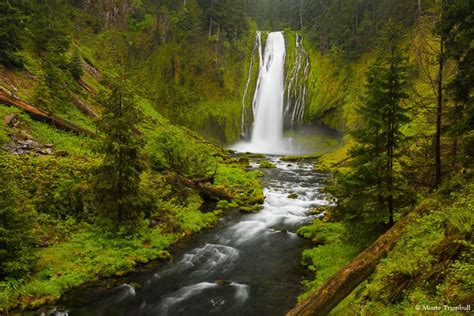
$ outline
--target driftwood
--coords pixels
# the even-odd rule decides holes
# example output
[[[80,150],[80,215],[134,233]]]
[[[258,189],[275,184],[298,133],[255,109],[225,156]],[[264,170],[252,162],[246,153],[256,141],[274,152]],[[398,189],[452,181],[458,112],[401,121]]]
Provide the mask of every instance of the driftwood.
[[[318,288],[308,297],[297,305],[287,313],[287,316],[302,315],[327,315],[331,310],[374,272],[376,266],[382,257],[386,255],[395,245],[398,240],[402,235],[406,226],[411,222],[418,213],[415,211],[399,221],[386,232],[377,239],[373,244],[345,266],[327,281]]]
[[[79,126],[63,118],[52,115],[47,112],[37,108],[21,100],[16,98],[12,95],[0,88],[0,103],[3,103],[7,105],[16,107],[28,113],[32,118],[49,124],[57,128],[77,134],[82,135],[86,135],[94,138],[98,136],[93,132],[89,130]]]
[[[209,199],[215,199],[231,201],[234,198],[228,191],[222,188],[216,187],[212,185],[213,181],[213,177],[208,177],[197,179],[189,179],[180,175],[176,175],[176,176],[180,183],[199,192],[204,198]]]

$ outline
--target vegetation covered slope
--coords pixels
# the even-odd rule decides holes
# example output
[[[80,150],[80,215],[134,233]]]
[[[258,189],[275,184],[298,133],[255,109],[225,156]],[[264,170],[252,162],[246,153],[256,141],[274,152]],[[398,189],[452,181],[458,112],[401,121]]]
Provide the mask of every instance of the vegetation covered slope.
[[[102,1],[92,5],[89,1],[55,2],[25,2],[1,1],[1,48],[0,83],[5,102],[0,105],[0,182],[0,313],[16,309],[32,308],[57,299],[68,289],[104,277],[125,273],[138,264],[169,257],[168,247],[184,237],[214,224],[222,209],[256,209],[255,205],[264,201],[258,179],[260,172],[247,172],[220,148],[189,129],[175,125],[158,112],[164,113],[177,122],[188,125],[217,141],[224,142],[236,137],[240,131],[240,123],[235,128],[227,122],[239,122],[241,76],[239,64],[245,63],[246,35],[249,27],[245,18],[239,33],[229,34],[226,28],[204,33],[202,25],[207,19],[202,7],[190,0],[185,4],[152,2]],[[75,132],[60,130],[51,118],[66,120],[79,128]],[[27,113],[15,105],[20,103],[37,110]],[[223,20],[215,19],[216,28]],[[44,118],[34,112],[45,113]],[[205,130],[209,125],[217,128]],[[229,67],[221,68],[228,61]]]
[[[334,310],[333,314],[389,314],[398,313],[415,314],[437,305],[446,313],[456,312],[456,306],[469,304],[472,276],[472,234],[466,233],[474,214],[469,192],[472,185],[472,135],[473,127],[472,76],[467,73],[473,68],[472,51],[473,32],[472,17],[472,3],[468,1],[380,1],[359,1],[333,2],[321,0],[308,3],[304,1],[285,1],[307,8],[301,16],[300,25],[306,36],[305,42],[310,52],[312,67],[309,79],[309,102],[306,117],[307,121],[321,121],[344,132],[345,145],[337,151],[322,156],[316,164],[317,169],[332,170],[333,180],[327,189],[335,196],[336,208],[327,210],[327,217],[299,230],[300,235],[313,239],[316,246],[303,252],[303,261],[316,277],[305,282],[308,291],[301,297],[302,301],[319,286],[332,284],[340,269],[349,267],[348,263],[392,226],[391,215],[394,210],[394,222],[416,214],[416,220],[408,225],[397,245],[377,267],[374,273]],[[401,37],[396,45],[384,34],[397,28]],[[294,24],[298,15],[283,15],[283,20]],[[304,310],[294,309],[293,314]],[[335,287],[333,296],[338,297]]]

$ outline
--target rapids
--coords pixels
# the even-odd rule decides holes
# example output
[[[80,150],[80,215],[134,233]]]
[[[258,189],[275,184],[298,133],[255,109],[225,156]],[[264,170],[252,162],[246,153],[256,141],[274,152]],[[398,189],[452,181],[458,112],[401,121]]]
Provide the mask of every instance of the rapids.
[[[305,271],[300,262],[302,251],[308,242],[296,234],[297,228],[322,214],[312,214],[311,210],[318,206],[330,204],[327,198],[321,191],[322,185],[325,175],[314,172],[310,163],[291,163],[280,161],[277,156],[267,156],[278,168],[265,170],[264,189],[266,197],[262,211],[250,214],[243,214],[233,210],[226,211],[218,222],[217,227],[193,236],[174,249],[174,256],[170,261],[151,270],[140,271],[121,279],[116,279],[113,287],[101,286],[83,288],[72,292],[56,305],[43,308],[35,314],[54,315],[176,315],[284,315],[296,302],[297,295],[302,292],[301,283]],[[298,198],[289,198],[290,193],[296,193]],[[250,165],[257,168],[257,162],[252,161]]]

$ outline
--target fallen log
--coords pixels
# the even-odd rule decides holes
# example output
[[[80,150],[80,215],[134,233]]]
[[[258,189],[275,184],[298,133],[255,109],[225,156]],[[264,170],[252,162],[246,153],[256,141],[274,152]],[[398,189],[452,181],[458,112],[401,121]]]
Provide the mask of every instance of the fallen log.
[[[63,118],[53,115],[52,115],[45,111],[37,108],[31,105],[26,102],[16,98],[12,95],[0,88],[0,103],[3,103],[9,106],[13,106],[18,108],[24,111],[29,114],[32,118],[49,124],[59,129],[67,131],[72,132],[79,135],[85,135],[94,138],[98,137],[94,132],[79,126]]]
[[[225,200],[229,201],[233,199],[233,195],[223,188],[216,187],[211,184],[213,181],[213,177],[202,178],[194,180],[178,175],[176,176],[180,183],[199,192],[205,199],[214,199]]]
[[[98,115],[84,102],[76,95],[75,94],[71,94],[72,101],[75,106],[84,114],[91,118],[95,119],[98,118]]]
[[[414,211],[399,221],[386,232],[382,235],[368,248],[361,253],[318,288],[308,297],[299,303],[291,310],[286,314],[287,316],[304,315],[327,315],[332,309],[373,273],[381,258],[387,254],[395,245],[404,232],[406,226],[418,215],[419,211]]]
[[[81,87],[89,93],[92,94],[96,94],[96,91],[84,81],[81,79],[80,79],[77,81]]]

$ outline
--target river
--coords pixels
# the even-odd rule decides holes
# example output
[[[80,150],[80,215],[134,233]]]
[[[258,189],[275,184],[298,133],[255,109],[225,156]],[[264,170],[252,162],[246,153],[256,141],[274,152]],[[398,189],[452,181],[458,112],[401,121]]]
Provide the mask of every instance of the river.
[[[318,206],[329,204],[327,197],[321,191],[325,176],[314,172],[311,163],[292,163],[280,161],[276,155],[268,157],[278,168],[264,170],[264,190],[266,198],[262,210],[251,214],[245,214],[230,210],[223,213],[216,227],[191,237],[177,246],[170,261],[153,269],[137,272],[121,280],[122,284],[117,284],[110,288],[104,285],[79,289],[69,294],[53,308],[49,307],[40,311],[47,315],[221,315],[284,315],[295,303],[302,290],[301,284],[305,271],[300,262],[302,250],[308,245],[308,241],[298,236],[296,232],[299,227],[320,215],[312,214],[311,210]],[[288,197],[292,193],[297,193],[297,198]],[[252,162],[253,169],[257,167],[256,162]]]

